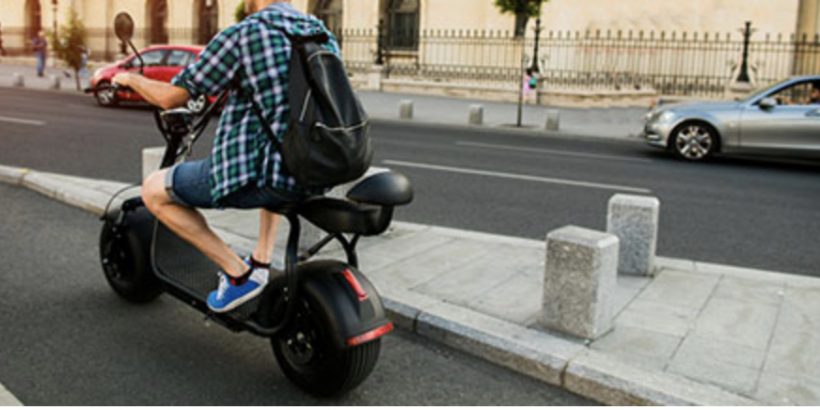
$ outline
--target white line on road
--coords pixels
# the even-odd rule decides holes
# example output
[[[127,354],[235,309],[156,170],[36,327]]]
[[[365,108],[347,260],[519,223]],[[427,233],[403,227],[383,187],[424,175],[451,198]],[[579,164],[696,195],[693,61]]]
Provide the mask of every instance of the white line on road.
[[[4,117],[0,116],[0,122],[6,122],[19,124],[39,126],[44,126],[46,123],[42,121],[24,119],[18,118],[8,117]]]
[[[526,148],[519,146],[480,143],[467,141],[458,141],[454,144],[462,146],[469,146],[483,148],[501,149],[506,150],[524,152],[531,152],[584,158],[597,159],[614,160],[634,162],[652,163],[652,160],[626,157],[583,153],[569,151],[532,148]]]
[[[430,164],[391,160],[384,160],[383,163],[387,165],[391,165],[456,173],[504,178],[571,186],[618,191],[648,194],[652,191],[645,188],[615,185],[591,182],[570,180],[557,178],[551,178],[528,175],[516,174],[473,169],[453,167]]]

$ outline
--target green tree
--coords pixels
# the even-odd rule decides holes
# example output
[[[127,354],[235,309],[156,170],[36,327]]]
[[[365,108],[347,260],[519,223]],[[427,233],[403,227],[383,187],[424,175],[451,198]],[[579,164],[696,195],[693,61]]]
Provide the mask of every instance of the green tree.
[[[247,15],[245,11],[245,6],[244,1],[240,1],[236,8],[234,12],[234,16],[237,23],[243,20]]]
[[[57,58],[63,61],[66,65],[74,70],[77,90],[81,89],[79,73],[84,61],[83,54],[87,52],[86,44],[85,40],[86,36],[86,30],[84,25],[78,17],[73,7],[69,10],[68,23],[60,28],[58,36],[53,32],[49,32],[51,47]]]
[[[495,0],[495,5],[500,9],[502,13],[508,13],[516,15],[515,30],[515,37],[521,37],[525,35],[526,26],[529,18],[539,16],[542,4],[549,0]]]

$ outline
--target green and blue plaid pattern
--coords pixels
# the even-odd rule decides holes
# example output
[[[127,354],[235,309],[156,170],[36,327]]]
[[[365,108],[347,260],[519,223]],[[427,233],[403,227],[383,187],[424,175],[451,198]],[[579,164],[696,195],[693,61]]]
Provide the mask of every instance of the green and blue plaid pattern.
[[[281,141],[287,129],[290,110],[288,94],[291,45],[283,31],[294,36],[306,36],[326,32],[332,37],[326,48],[339,54],[337,41],[320,20],[297,11],[288,3],[276,3],[218,34],[203,50],[198,61],[187,67],[172,80],[172,84],[186,89],[191,96],[216,95],[228,88],[232,89],[220,119],[211,154],[210,185],[212,198],[216,206],[222,198],[252,183],[259,187],[270,186],[276,189],[302,194],[316,194],[299,186],[283,167],[281,156],[273,147],[252,110],[250,100],[252,96],[268,121],[272,131]]]

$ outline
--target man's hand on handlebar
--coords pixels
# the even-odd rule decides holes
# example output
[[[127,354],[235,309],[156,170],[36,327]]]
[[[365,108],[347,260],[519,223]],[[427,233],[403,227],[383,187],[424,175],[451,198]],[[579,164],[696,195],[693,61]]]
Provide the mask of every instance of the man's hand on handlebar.
[[[121,86],[122,87],[131,87],[130,83],[132,80],[131,78],[136,74],[126,72],[122,72],[117,74],[113,77],[112,82]]]

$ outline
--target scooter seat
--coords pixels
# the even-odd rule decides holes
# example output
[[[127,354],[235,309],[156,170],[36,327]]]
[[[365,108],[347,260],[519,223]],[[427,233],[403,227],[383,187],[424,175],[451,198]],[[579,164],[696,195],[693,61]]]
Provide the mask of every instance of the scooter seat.
[[[309,199],[298,206],[296,212],[310,222],[328,233],[342,233],[367,235],[377,235],[386,230],[392,217],[392,207],[385,207],[376,205],[357,203],[348,200],[324,197],[318,197]]]

